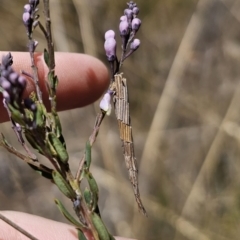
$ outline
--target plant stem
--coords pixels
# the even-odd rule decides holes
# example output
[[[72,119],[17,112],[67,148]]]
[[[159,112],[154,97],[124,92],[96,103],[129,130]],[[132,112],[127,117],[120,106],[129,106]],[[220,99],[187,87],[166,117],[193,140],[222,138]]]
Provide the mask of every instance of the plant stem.
[[[34,53],[33,48],[32,50],[30,46],[29,50],[31,62],[31,66],[33,74],[33,78],[36,89],[38,100],[41,104],[42,102],[42,93],[40,89],[39,82],[38,73],[38,69],[35,64]],[[34,44],[32,38],[29,42],[29,45]]]
[[[101,111],[102,112],[97,115],[93,131],[89,138],[89,141],[91,148],[92,146],[96,140],[98,133],[100,129],[101,124],[106,114],[105,112]],[[75,179],[76,179],[78,183],[80,179],[80,178],[83,168],[85,160],[85,153],[81,160],[79,164],[78,170],[76,174]]]
[[[38,239],[29,233],[25,230],[21,228],[21,227],[17,225],[9,219],[5,217],[5,216],[0,213],[0,219],[6,223],[11,226],[15,229],[20,232],[27,237],[32,240],[38,240]]]
[[[44,34],[47,42],[48,48],[49,59],[48,66],[49,69],[48,78],[52,77],[51,81],[57,81],[57,78],[55,78],[55,63],[54,48],[53,39],[52,41],[51,24],[50,14],[49,5],[49,0],[44,0],[44,12],[46,24],[45,23],[46,29],[46,31],[44,31]],[[56,127],[56,121],[57,123],[56,117],[57,113],[56,106],[57,106],[56,99],[56,89],[57,83],[53,83],[55,84],[49,84],[50,89],[52,89],[49,92],[49,98],[51,106],[51,112],[54,120],[54,124]],[[40,24],[40,28],[42,29],[41,26]],[[50,82],[50,79],[47,80]]]

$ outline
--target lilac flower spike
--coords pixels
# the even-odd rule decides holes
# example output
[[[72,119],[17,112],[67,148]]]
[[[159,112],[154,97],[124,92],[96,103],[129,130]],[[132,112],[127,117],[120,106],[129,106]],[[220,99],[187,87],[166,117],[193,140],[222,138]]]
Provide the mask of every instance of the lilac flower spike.
[[[114,38],[115,40],[115,32],[112,30],[108,30],[105,34],[105,40],[107,40],[109,38]]]
[[[13,70],[11,66],[12,64],[12,58],[11,54],[7,54],[7,55],[3,57],[2,64],[0,67],[1,74],[0,81],[0,85],[3,90],[3,97],[5,98],[6,102],[12,104],[15,102],[20,105],[23,93],[26,87],[26,79],[22,76],[21,76]]]
[[[132,1],[127,2],[128,7],[124,10],[124,15],[120,17],[119,30],[122,42],[121,46],[122,50],[122,54],[120,59],[118,62],[118,59],[116,55],[116,47],[115,34],[113,30],[110,30],[105,33],[105,42],[104,47],[106,52],[107,58],[110,63],[111,71],[112,75],[112,79],[114,79],[114,74],[116,74],[119,70],[122,65],[124,60],[130,56],[138,48],[140,44],[140,40],[136,39],[134,40],[135,36],[141,25],[141,21],[140,19],[135,16],[137,16],[139,12],[139,7],[138,9],[137,4]]]
[[[34,21],[37,17],[36,13],[38,10],[37,5],[39,4],[39,0],[29,0],[29,4],[24,5],[23,15],[22,16],[23,22],[27,30],[27,33],[29,37],[31,37],[33,24]]]
[[[116,57],[116,50],[117,44],[115,39],[111,37],[107,38],[104,44],[104,47],[108,61],[111,62],[115,61]]]

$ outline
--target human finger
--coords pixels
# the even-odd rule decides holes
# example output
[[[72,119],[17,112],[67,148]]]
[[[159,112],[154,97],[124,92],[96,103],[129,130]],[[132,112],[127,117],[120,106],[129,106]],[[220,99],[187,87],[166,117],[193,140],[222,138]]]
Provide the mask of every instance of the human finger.
[[[57,52],[55,55],[56,61],[56,74],[59,80],[59,85],[57,89],[57,105],[59,111],[81,107],[91,103],[98,99],[107,87],[109,82],[108,77],[108,71],[102,62],[95,58],[84,54],[68,53],[61,53]],[[48,70],[41,53],[36,53],[35,56],[36,65],[39,71],[38,72],[40,82],[40,86],[43,93],[44,102],[49,106],[46,84]],[[23,70],[31,74],[31,65],[29,53],[25,52],[12,52],[13,60],[13,67],[15,71],[19,72]],[[8,119],[6,112],[3,108],[2,104],[0,104],[0,122],[7,121]],[[34,84],[29,78],[26,89],[25,96],[34,91]],[[6,52],[0,52],[0,56],[8,53]]]
[[[77,235],[77,231],[74,227],[67,224],[62,223],[36,216],[24,213],[9,211],[2,211],[1,213],[6,217],[25,230],[31,234],[35,237],[40,240],[74,240],[78,239]],[[0,220],[0,240],[13,240],[17,239],[22,240],[27,240],[29,239],[6,223]],[[135,240],[121,237],[115,237],[116,240]]]

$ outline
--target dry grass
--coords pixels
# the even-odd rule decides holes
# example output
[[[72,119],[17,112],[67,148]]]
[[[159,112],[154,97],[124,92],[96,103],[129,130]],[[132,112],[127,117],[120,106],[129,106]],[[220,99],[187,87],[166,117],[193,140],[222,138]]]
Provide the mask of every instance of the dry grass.
[[[124,64],[125,75],[129,80],[129,85],[133,130],[136,147],[136,152],[140,167],[140,187],[149,217],[145,219],[138,212],[127,176],[119,138],[117,124],[113,115],[105,120],[93,151],[93,171],[100,186],[100,205],[103,217],[111,231],[115,234],[144,240],[173,239],[178,240],[239,239],[240,205],[240,134],[239,130],[240,118],[240,39],[240,3],[236,0],[160,0],[138,1],[142,23],[139,35],[142,45],[139,51]],[[103,50],[103,35],[108,28],[118,28],[118,21],[126,2],[109,0],[101,1],[78,1],[52,0],[54,35],[58,51],[85,52],[95,56],[106,62]],[[65,221],[54,205],[53,198],[62,196],[55,187],[39,177],[29,168],[0,148],[0,210],[7,209],[28,212],[61,221]],[[65,136],[70,153],[72,165],[77,167],[85,142],[91,131],[95,118],[95,106],[90,106],[83,109],[72,110],[61,114]],[[1,50],[26,51],[26,36],[21,21],[22,7],[25,1],[21,0],[8,1],[2,0],[0,14]],[[8,123],[0,125],[0,131],[4,132],[14,146],[18,145]],[[43,37],[38,33],[36,37],[40,39],[40,46],[44,46]]]

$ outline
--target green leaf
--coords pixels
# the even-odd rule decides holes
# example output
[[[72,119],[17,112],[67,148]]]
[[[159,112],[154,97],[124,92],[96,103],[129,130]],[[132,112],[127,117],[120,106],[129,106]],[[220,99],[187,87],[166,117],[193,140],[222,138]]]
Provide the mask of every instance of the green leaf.
[[[47,66],[49,67],[49,54],[47,50],[45,48],[44,51],[44,60]]]
[[[46,120],[46,114],[45,116],[46,111],[45,106],[42,104],[38,102],[36,102],[37,109],[36,116],[36,125],[41,128],[45,126]]]
[[[25,126],[25,121],[24,123],[23,117],[20,111],[16,109],[16,108],[9,104],[8,105],[8,106],[10,110],[12,119],[17,123],[18,123],[22,126]]]
[[[32,138],[31,132],[26,130],[25,132],[25,136],[27,140],[33,148],[37,150],[40,154],[44,155],[44,153],[40,146],[39,146],[34,138],[33,136]]]
[[[55,74],[54,76],[54,72],[49,72],[48,75],[48,79],[49,85],[53,92],[55,92],[58,84],[58,78]]]
[[[28,165],[34,170],[42,176],[46,178],[51,180],[53,179],[52,174],[53,169],[52,171],[52,169],[48,168],[45,166],[41,164],[39,165],[43,168],[45,168],[44,170],[36,166],[29,163]]]
[[[97,205],[93,207],[93,205],[92,194],[88,188],[85,188],[84,193],[84,198],[87,204],[90,211],[94,211],[96,213],[101,217],[99,207],[98,209],[98,205]]]
[[[49,133],[48,135],[50,143],[51,143],[55,150],[59,159],[60,159],[62,163],[66,164],[67,163],[69,158],[68,153],[66,149],[61,142],[54,133]]]
[[[75,193],[71,187],[67,182],[62,176],[60,173],[55,170],[52,173],[53,180],[54,182],[62,193],[66,196],[71,199],[74,199],[76,195],[75,194]]]
[[[61,213],[65,216],[64,217],[76,227],[81,230],[86,227],[81,223],[79,222],[69,213],[61,202],[60,200],[56,199],[54,200]]]
[[[80,230],[78,230],[78,239],[81,240],[87,240],[82,231]]]
[[[3,133],[1,133],[2,139],[2,141],[1,141],[4,146],[11,147],[11,146],[7,141]]]
[[[87,170],[88,169],[90,168],[91,160],[91,146],[89,141],[87,141],[85,151],[86,166]]]
[[[109,233],[110,239],[111,240],[115,240],[115,238],[110,234]]]
[[[99,191],[96,180],[93,177],[91,173],[87,173],[86,176],[90,189],[90,190],[92,194],[92,210],[94,211],[97,205],[98,201],[98,193]]]
[[[100,240],[110,240],[110,236],[104,224],[98,214],[94,213],[92,215],[92,220],[95,227],[98,233],[99,237]]]
[[[90,190],[87,188],[85,188],[84,193],[84,198],[90,210],[91,207],[92,201],[92,196]]]
[[[110,240],[116,240],[113,236],[109,233]]]
[[[57,113],[54,114],[55,126],[55,131],[56,135],[60,140],[64,146],[65,148],[65,143],[64,139],[62,135],[62,130],[61,123],[59,117]]]

